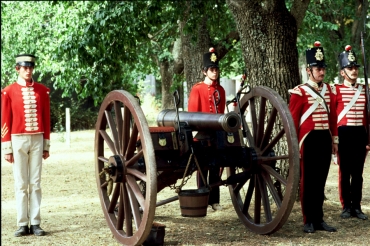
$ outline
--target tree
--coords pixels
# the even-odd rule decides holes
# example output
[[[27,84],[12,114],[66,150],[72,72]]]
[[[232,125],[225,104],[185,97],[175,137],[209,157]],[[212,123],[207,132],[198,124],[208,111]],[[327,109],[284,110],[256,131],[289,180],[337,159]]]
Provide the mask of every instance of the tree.
[[[248,72],[248,81],[252,86],[265,85],[275,89],[286,101],[288,98],[288,89],[300,83],[298,63],[298,53],[296,45],[299,23],[301,23],[309,2],[308,0],[296,1],[293,3],[291,12],[288,10],[283,0],[273,0],[259,1],[255,0],[247,1],[238,1],[228,0],[227,2],[237,24],[238,30],[241,37],[241,43],[245,65]]]
[[[307,48],[307,44],[311,44],[316,40],[321,40],[325,50],[327,67],[326,81],[333,82],[338,75],[339,70],[337,58],[339,53],[343,51],[346,45],[350,44],[356,52],[359,59],[361,57],[360,38],[360,32],[364,33],[364,38],[365,42],[369,47],[370,27],[370,12],[368,0],[353,0],[349,1],[337,0],[335,1],[318,1],[314,4],[310,4],[303,23],[299,32],[299,39],[297,45],[303,51]],[[366,57],[370,56],[370,50],[366,49]],[[363,76],[363,69],[360,69],[360,76]],[[367,70],[369,71],[370,66],[369,61]],[[362,58],[358,60],[362,64]]]
[[[134,82],[146,74],[154,73],[161,80],[162,104],[165,108],[173,107],[171,92],[175,89],[181,89],[180,81],[188,81],[188,88],[202,79],[201,68],[202,56],[212,45],[219,53],[222,75],[242,74],[244,66],[247,70],[247,79],[252,86],[267,85],[278,91],[287,100],[287,89],[300,83],[299,68],[299,57],[304,56],[304,50],[312,45],[315,40],[320,40],[324,46],[329,65],[327,77],[328,82],[336,76],[335,57],[353,37],[357,46],[359,33],[365,29],[361,23],[369,13],[367,0],[334,1],[282,0],[247,1],[235,0],[218,0],[206,1],[188,0],[179,5],[177,1],[149,1],[59,1],[39,2],[25,1],[1,2],[2,34],[2,87],[14,79],[14,56],[25,51],[37,54],[39,58],[37,66],[41,78],[51,75],[55,87],[63,90],[64,97],[75,93],[81,98],[92,96],[97,106],[108,92],[114,89],[124,89],[136,95],[138,88]],[[370,32],[366,32],[365,40],[367,40]]]

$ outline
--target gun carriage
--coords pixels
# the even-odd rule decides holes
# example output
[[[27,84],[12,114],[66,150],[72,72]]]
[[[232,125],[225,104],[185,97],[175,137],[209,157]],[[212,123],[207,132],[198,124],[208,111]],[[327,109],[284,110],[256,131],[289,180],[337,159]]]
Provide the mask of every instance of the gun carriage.
[[[162,201],[157,201],[157,193],[168,186],[176,187],[176,182],[189,176],[199,168],[207,169],[214,165],[226,171],[226,178],[215,184],[209,184],[209,188],[223,185],[228,186],[232,202],[239,219],[250,230],[259,234],[272,234],[281,228],[288,218],[295,201],[299,178],[299,160],[298,143],[293,121],[286,103],[277,93],[268,87],[260,86],[253,88],[244,85],[233,100],[227,102],[236,104],[235,110],[224,114],[192,113],[177,110],[179,100],[175,92],[174,97],[176,110],[162,110],[157,117],[157,127],[149,127],[146,119],[137,99],[127,92],[122,90],[113,91],[108,94],[101,105],[96,125],[95,144],[95,163],[97,187],[104,215],[108,225],[117,241],[126,245],[135,245],[142,244],[150,233],[154,222],[156,207],[177,200],[177,195]],[[177,189],[181,189],[181,184]]]

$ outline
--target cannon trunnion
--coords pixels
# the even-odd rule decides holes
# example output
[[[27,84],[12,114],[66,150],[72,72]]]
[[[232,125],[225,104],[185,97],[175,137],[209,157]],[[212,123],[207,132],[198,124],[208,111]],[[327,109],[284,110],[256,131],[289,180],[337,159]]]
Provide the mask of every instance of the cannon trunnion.
[[[288,218],[294,203],[299,179],[299,162],[298,143],[293,122],[286,103],[277,93],[269,88],[261,86],[253,89],[242,97],[235,111],[224,114],[213,114],[189,112],[177,112],[173,110],[164,110],[159,113],[157,119],[157,127],[150,127],[138,102],[132,95],[123,90],[110,92],[102,103],[97,120],[95,139],[95,169],[97,186],[103,212],[108,225],[117,241],[125,245],[140,245],[147,239],[155,222],[155,207],[177,200],[177,195],[162,201],[157,201],[157,192],[169,186],[174,186],[177,181],[197,170],[194,161],[188,163],[190,156],[195,155],[202,169],[207,169],[215,166],[227,171],[221,181],[210,186],[228,185],[232,202],[239,219],[250,230],[259,234],[271,234],[280,229]]]

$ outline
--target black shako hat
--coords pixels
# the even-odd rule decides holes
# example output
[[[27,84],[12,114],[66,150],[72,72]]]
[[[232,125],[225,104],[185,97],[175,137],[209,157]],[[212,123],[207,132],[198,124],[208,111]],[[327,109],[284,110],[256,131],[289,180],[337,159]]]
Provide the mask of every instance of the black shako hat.
[[[211,67],[214,67],[219,68],[218,64],[219,62],[217,54],[215,51],[215,50],[212,46],[209,50],[209,52],[204,54],[203,57],[203,67],[207,69]]]
[[[321,67],[325,68],[327,66],[325,63],[324,53],[324,49],[321,47],[321,43],[318,41],[317,40],[314,44],[314,47],[306,50],[306,57],[307,67],[318,66],[316,67]]]
[[[36,58],[34,55],[28,54],[21,54],[16,56],[16,64],[21,66],[28,67],[33,67],[35,66],[35,62]]]
[[[357,59],[355,54],[352,50],[352,47],[349,45],[347,45],[342,53],[340,53],[338,57],[339,63],[340,68],[343,69],[347,67],[354,67],[352,66],[360,67],[359,63],[358,65],[357,63]]]

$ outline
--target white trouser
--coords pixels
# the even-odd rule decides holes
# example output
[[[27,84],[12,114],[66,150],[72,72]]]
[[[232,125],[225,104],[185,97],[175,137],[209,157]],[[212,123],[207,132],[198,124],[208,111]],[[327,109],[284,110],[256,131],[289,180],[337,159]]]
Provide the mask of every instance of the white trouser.
[[[39,225],[41,221],[40,217],[41,191],[40,182],[41,184],[42,159],[43,151],[43,134],[36,134],[32,135],[12,135],[12,144],[14,160],[13,168],[17,213],[17,222],[18,226],[28,226],[29,221],[31,225]]]

